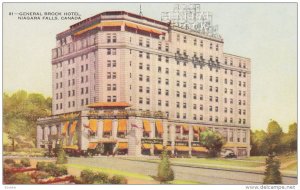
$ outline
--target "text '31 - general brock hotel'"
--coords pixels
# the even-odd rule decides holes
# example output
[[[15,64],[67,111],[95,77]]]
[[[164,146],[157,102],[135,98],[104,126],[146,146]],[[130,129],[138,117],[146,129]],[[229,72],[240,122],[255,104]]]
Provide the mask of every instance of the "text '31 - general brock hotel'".
[[[99,14],[75,24],[65,31],[56,35],[57,47],[52,50],[52,64],[53,90],[52,117],[38,119],[37,134],[37,146],[46,148],[53,143],[53,139],[63,138],[65,148],[78,149],[82,151],[95,149],[100,146],[101,153],[106,155],[115,150],[120,154],[136,155],[158,155],[164,146],[175,155],[196,155],[208,151],[199,144],[198,137],[202,130],[209,129],[220,132],[225,138],[227,142],[223,148],[232,150],[239,156],[249,156],[250,144],[250,59],[235,55],[223,53],[223,39],[217,35],[179,27],[169,22],[164,22],[123,11],[110,11]]]

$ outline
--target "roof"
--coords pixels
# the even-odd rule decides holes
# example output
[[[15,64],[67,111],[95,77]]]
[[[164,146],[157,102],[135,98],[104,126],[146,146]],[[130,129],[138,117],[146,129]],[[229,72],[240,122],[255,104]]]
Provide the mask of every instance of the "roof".
[[[94,108],[109,107],[130,107],[131,105],[126,102],[95,102],[97,103],[89,104],[88,107],[90,108]]]

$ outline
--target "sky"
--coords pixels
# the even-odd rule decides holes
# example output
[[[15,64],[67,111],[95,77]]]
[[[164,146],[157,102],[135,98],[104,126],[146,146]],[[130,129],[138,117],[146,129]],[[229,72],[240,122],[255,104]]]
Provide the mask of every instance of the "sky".
[[[210,11],[213,15],[213,22],[218,25],[219,33],[224,38],[224,52],[251,58],[252,63],[251,80],[251,129],[266,129],[268,122],[272,119],[278,121],[284,131],[288,130],[288,125],[297,121],[297,3],[201,3],[201,10]],[[10,16],[9,13],[24,12],[78,12],[82,19],[89,17],[104,11],[123,10],[138,14],[141,5],[143,15],[152,18],[160,20],[160,13],[172,10],[174,4],[168,3],[52,3],[4,3],[3,8],[3,91],[10,93],[20,89],[24,89],[30,92],[39,92],[51,97],[51,49],[55,47],[55,38],[56,34],[65,30],[78,21],[51,20],[47,21],[38,21],[18,20],[16,15]]]

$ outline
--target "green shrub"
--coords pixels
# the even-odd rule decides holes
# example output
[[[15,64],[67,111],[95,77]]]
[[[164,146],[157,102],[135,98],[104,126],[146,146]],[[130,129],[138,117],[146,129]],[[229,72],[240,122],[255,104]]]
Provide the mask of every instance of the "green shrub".
[[[47,163],[45,162],[37,162],[36,167],[37,170],[41,171],[45,171],[45,170]]]
[[[51,174],[52,176],[56,177],[61,176],[69,174],[68,173],[66,166],[56,166],[56,167],[52,169]]]
[[[31,179],[30,175],[23,173],[17,173],[9,177],[8,182],[10,184],[31,184]]]
[[[74,182],[76,184],[84,184],[81,179],[80,177],[75,176],[74,179],[73,183]]]
[[[25,167],[30,167],[31,166],[30,161],[28,158],[22,158],[20,162],[21,165]]]
[[[46,164],[44,171],[49,173],[51,174],[55,173],[52,171],[55,170],[56,166],[54,163],[50,162]]]
[[[163,150],[162,155],[161,162],[159,163],[158,170],[157,178],[156,179],[162,183],[166,183],[166,182],[174,180],[174,172],[171,167],[171,165],[168,158],[166,150]]]
[[[125,176],[118,175],[113,176],[110,180],[110,183],[113,184],[127,184],[128,183],[127,178],[123,177]]]
[[[9,159],[5,159],[4,162],[6,164],[11,165],[15,165],[16,164],[15,160],[11,159],[7,158]]]
[[[62,146],[62,145],[63,144],[61,140],[60,143],[56,145],[57,147],[56,146],[57,152],[57,159],[56,164],[63,164],[67,163],[67,157],[65,152]]]
[[[90,170],[82,170],[80,175],[81,181],[82,179],[83,184],[93,184],[94,182],[94,176],[95,176],[94,172],[93,172]]]
[[[263,184],[282,184],[282,177],[280,171],[279,172],[280,166],[280,162],[277,158],[273,158],[276,156],[270,154],[267,158],[266,161],[266,168],[264,174],[265,176],[263,180]]]
[[[22,164],[18,163],[14,164],[14,167],[17,168],[22,168],[24,166]]]
[[[107,184],[109,182],[108,178],[108,174],[102,172],[98,172],[94,174],[94,183],[97,182],[95,183],[102,184]]]

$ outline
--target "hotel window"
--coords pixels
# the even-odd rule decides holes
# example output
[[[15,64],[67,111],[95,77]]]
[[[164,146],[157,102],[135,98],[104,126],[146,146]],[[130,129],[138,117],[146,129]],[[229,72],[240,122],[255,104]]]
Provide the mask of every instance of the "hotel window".
[[[183,50],[183,55],[186,56],[187,54],[186,55],[186,50]],[[185,64],[187,63],[184,62],[184,66],[187,66]]]
[[[239,89],[238,95],[241,96],[241,91]]]
[[[218,87],[215,87],[215,92],[218,92]]]
[[[197,78],[197,74],[195,72],[193,75],[194,80],[195,79]]]
[[[169,85],[169,79],[166,79],[165,82],[166,85]]]
[[[180,84],[180,81],[175,82],[178,84],[176,84],[179,88]]]
[[[85,82],[88,82],[88,76],[85,77]]]
[[[203,106],[204,105],[200,104],[199,109],[202,110],[203,110]]]
[[[161,89],[158,89],[158,95],[161,95]]]
[[[212,86],[209,86],[209,91],[213,92],[212,91]]]
[[[224,98],[224,103],[227,103],[227,98]]]
[[[150,65],[148,64],[147,63],[146,68],[149,72],[150,70]]]
[[[230,112],[232,115],[233,111],[233,108],[230,108]]]
[[[215,82],[218,83],[218,77],[216,77]]]
[[[116,96],[113,96],[113,100],[111,101],[116,102],[117,100]]]
[[[180,36],[181,35],[177,34],[177,39],[178,43],[180,40]]]
[[[186,71],[183,71],[183,76],[186,77]]]
[[[139,63],[139,69],[141,69],[142,71],[143,67],[143,63]]]
[[[196,89],[197,89],[197,84],[195,83],[193,83],[193,88]]]
[[[218,97],[215,97],[215,102],[218,102]]]
[[[176,70],[177,77],[178,76],[180,76],[180,70]]]
[[[112,74],[112,78],[115,79],[116,79],[116,72],[113,72]]]
[[[85,93],[88,94],[88,87],[85,88]]]
[[[158,84],[161,84],[161,78],[159,76],[158,80]]]
[[[233,118],[230,118],[230,123],[233,123]]]
[[[142,58],[143,56],[143,52],[141,51],[139,51],[139,57]]]
[[[72,106],[75,107],[75,101],[72,101]]]
[[[111,72],[107,72],[107,79],[111,79]]]
[[[169,45],[167,43],[165,46],[165,51],[168,52],[169,52]]]
[[[230,85],[233,85],[233,80],[230,80]]]
[[[111,35],[109,34],[107,34],[107,43],[111,43]]]
[[[179,120],[180,116],[180,115],[177,111],[176,115],[176,119],[177,117]]]
[[[233,104],[233,99],[231,97],[230,102],[230,104]]]
[[[224,61],[225,65],[227,65],[227,58],[226,56]],[[226,75],[227,71],[225,68],[225,73]]]
[[[146,104],[149,105],[150,105],[150,99],[148,97],[146,100]]]
[[[167,74],[169,74],[169,69],[167,67],[165,70],[166,75]]]
[[[178,91],[176,91],[176,96],[179,97],[180,97],[180,92]]]
[[[241,100],[240,101],[239,99],[238,104],[241,105]]]
[[[68,86],[72,85],[71,84],[71,81],[69,79],[68,81]]]
[[[146,58],[149,59],[150,59],[150,53],[146,53]]]
[[[226,114],[227,112],[227,108],[225,106],[224,111]]]
[[[75,79],[72,79],[72,85],[75,85]]]
[[[139,81],[143,81],[143,75],[139,75]]]
[[[72,68],[72,74],[75,74],[75,68]]]
[[[107,55],[111,55],[111,49],[109,47],[107,50]]]
[[[200,84],[200,90],[203,90],[203,84]]]
[[[161,61],[162,60],[162,56],[160,55],[158,55],[158,61]]]
[[[194,44],[196,47],[197,43],[197,39],[194,39]]]
[[[213,120],[211,115],[210,117],[209,115],[209,121],[212,121]]]
[[[200,115],[199,119],[202,120],[203,120],[203,115]]]
[[[143,98],[140,97],[139,100],[139,104],[143,104]]]
[[[226,85],[227,83],[227,79],[225,77],[224,82]]]
[[[246,101],[244,99],[243,101],[243,105],[246,105]]]
[[[200,47],[203,47],[203,41],[201,39],[200,43]]]
[[[72,96],[75,96],[75,90],[72,90]]]
[[[146,82],[150,82],[150,77],[148,76],[146,76]]]
[[[212,76],[211,77],[210,75],[209,80],[211,83],[213,79],[212,80]]]
[[[113,84],[112,90],[115,91],[116,91],[116,84]]]
[[[203,95],[200,95],[200,100],[203,100]]]
[[[183,42],[186,43],[187,41],[187,37],[185,35],[183,38]]]
[[[230,94],[233,94],[233,89],[230,89]]]
[[[166,107],[169,107],[169,101],[166,101],[165,104]]]
[[[218,117],[216,115],[215,120],[215,122],[218,122]]]
[[[85,104],[87,105],[89,102],[88,98],[86,98]]]
[[[82,64],[81,66],[81,72],[85,71],[84,70],[84,66]]]
[[[212,106],[209,106],[209,111],[212,111]]]
[[[158,100],[158,106],[161,106],[161,100]]]
[[[81,88],[81,94],[84,94],[84,88]]]
[[[193,94],[193,99],[197,99],[197,95],[195,94]]]
[[[183,98],[186,98],[186,92],[183,92]]]
[[[243,115],[246,115],[246,110],[243,110]]]
[[[148,87],[146,87],[146,93],[150,93],[150,88]]]
[[[112,38],[112,42],[115,43],[116,43],[117,40],[116,35],[117,34],[113,34]]]
[[[148,38],[146,42],[146,47],[150,47],[150,42]]]
[[[169,63],[169,57],[166,57],[166,63]]]
[[[220,50],[219,49],[219,45],[217,43],[216,45],[216,51]]]
[[[214,44],[210,43],[210,49],[213,49],[213,45]]]
[[[243,124],[246,124],[246,119],[243,119]]]
[[[143,46],[143,39],[141,38],[139,38],[139,46]]]
[[[230,74],[233,75],[233,71],[231,70],[230,69]]]
[[[112,63],[112,67],[116,67],[116,60],[113,60]]]
[[[111,60],[107,60],[107,67],[111,67]]]
[[[107,91],[111,91],[111,84],[107,84]],[[82,92],[81,93],[82,95]]]
[[[183,113],[183,119],[186,119],[186,113]]]
[[[161,73],[161,67],[159,65],[158,69],[158,72]]]
[[[212,96],[209,96],[209,101],[213,102],[212,101],[212,98],[213,100]]]
[[[176,102],[176,107],[179,108],[180,108],[180,103],[178,102]]]
[[[233,61],[231,57],[230,62],[231,67],[233,65]]]
[[[64,83],[60,82],[60,87],[61,89],[63,85],[62,84]]]
[[[218,112],[218,107],[216,105],[215,110],[215,112]]]
[[[183,82],[183,87],[186,87],[186,82]]]
[[[193,104],[193,109],[197,109],[197,105],[195,104]]]
[[[169,96],[169,90],[166,90],[165,93],[166,96]]]
[[[227,123],[227,117],[225,117],[224,120],[225,123]]]
[[[84,104],[84,99],[81,99],[81,106],[85,105]]]
[[[86,64],[86,72],[88,69],[88,64]]]
[[[237,81],[239,82],[239,86],[241,86],[241,81]]]
[[[60,78],[62,78],[62,71],[60,71]]]
[[[161,43],[158,43],[158,50],[161,50],[162,46]]]
[[[183,102],[183,108],[186,108],[187,107],[185,102],[184,104]]]
[[[243,82],[243,87],[246,87],[246,82]]]

